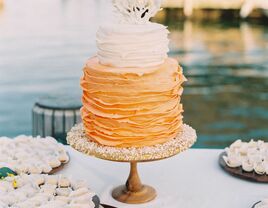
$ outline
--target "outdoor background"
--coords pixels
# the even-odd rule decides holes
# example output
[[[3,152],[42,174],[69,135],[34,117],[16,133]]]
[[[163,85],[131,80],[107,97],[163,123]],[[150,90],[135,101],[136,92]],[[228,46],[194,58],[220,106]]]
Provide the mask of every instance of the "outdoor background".
[[[242,21],[238,18],[226,16],[217,20],[210,18],[203,20],[185,20],[179,15],[174,15],[176,11],[163,10],[154,20],[169,26],[170,34],[170,55],[178,59],[183,68],[188,81],[185,87],[183,102],[185,110],[184,115],[184,121],[194,127],[198,134],[198,141],[195,147],[222,148],[237,139],[268,139],[268,20],[252,20]],[[0,136],[7,136],[11,137],[21,134],[31,135],[31,110],[36,99],[40,96],[55,92],[59,93],[80,94],[79,81],[83,65],[88,58],[96,53],[95,34],[99,24],[111,18],[112,14],[112,8],[109,0],[6,0],[0,8]]]

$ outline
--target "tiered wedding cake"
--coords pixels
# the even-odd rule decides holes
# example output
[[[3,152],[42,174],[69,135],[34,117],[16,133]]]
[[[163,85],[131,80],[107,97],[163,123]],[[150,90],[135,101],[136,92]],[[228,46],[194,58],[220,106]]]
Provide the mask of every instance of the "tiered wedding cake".
[[[83,123],[88,139],[96,142],[102,145],[118,147],[141,147],[164,143],[175,137],[182,129],[182,114],[183,110],[180,98],[183,92],[182,83],[186,80],[184,76],[181,68],[176,60],[167,56],[169,40],[168,39],[168,30],[163,25],[150,22],[149,19],[159,11],[160,7],[161,1],[157,0],[114,0],[113,2],[119,17],[118,23],[104,25],[100,27],[97,33],[97,43],[98,51],[97,56],[90,58],[87,62],[84,68],[84,74],[81,80],[81,86],[83,90],[83,106],[81,110]]]

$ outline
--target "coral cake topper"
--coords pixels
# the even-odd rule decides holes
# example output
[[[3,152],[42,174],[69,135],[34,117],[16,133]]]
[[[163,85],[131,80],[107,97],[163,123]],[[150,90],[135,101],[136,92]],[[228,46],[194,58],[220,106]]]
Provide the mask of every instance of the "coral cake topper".
[[[119,21],[122,23],[137,24],[143,24],[149,22],[150,18],[154,16],[157,12],[161,10],[161,6],[162,0],[113,0],[113,4],[116,9],[116,13],[119,17]]]

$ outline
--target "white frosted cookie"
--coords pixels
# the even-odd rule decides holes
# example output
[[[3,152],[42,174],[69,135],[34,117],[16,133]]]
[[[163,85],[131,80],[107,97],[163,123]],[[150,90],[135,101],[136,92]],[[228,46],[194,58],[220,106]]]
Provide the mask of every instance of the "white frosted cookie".
[[[64,176],[60,175],[56,176],[56,175],[33,174],[31,175],[23,175],[11,177],[7,177],[0,181],[0,208],[6,208],[10,207],[15,208],[33,208],[37,207],[44,208],[84,208],[99,208],[100,204],[99,199],[94,192],[92,192],[84,182],[82,186],[80,181],[76,181]]]
[[[69,157],[63,145],[57,142],[54,138],[50,137],[42,138],[38,137],[36,138],[24,136],[19,136],[13,139],[5,137],[0,137],[0,167],[7,167],[13,170],[19,174],[39,174],[43,173],[48,174],[54,169],[69,161]]]

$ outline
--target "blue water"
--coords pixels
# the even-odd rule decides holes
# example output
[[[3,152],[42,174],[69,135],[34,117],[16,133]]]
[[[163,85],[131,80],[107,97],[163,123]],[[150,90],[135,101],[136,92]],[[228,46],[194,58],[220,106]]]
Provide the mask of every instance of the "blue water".
[[[170,55],[178,59],[181,64],[188,79],[185,89],[183,100],[185,110],[184,115],[185,122],[196,128],[199,136],[196,147],[203,147],[214,148],[223,147],[240,138],[248,139],[255,138],[268,140],[268,25],[242,22],[196,22],[164,19],[162,13],[155,20],[162,22],[169,22],[171,33]],[[36,99],[40,96],[55,92],[80,94],[79,80],[85,60],[96,53],[95,34],[98,26],[112,15],[110,0],[6,0],[4,6],[0,7],[0,135],[13,137],[19,134],[31,134],[31,109]]]

